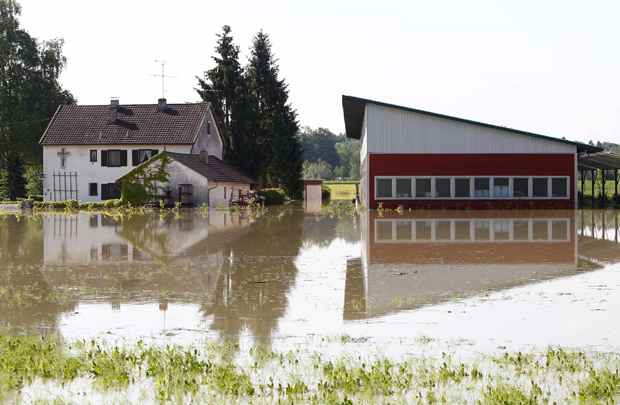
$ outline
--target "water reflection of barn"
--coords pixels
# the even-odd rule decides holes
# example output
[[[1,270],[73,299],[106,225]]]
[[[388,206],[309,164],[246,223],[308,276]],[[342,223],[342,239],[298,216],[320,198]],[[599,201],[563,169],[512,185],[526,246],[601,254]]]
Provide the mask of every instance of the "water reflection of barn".
[[[349,261],[346,281],[344,318],[351,319],[378,316],[398,310],[408,309],[452,299],[456,296],[467,296],[489,290],[502,289],[530,282],[573,274],[579,270],[574,211],[430,212],[380,216],[373,212],[362,218],[363,243],[361,259]]]

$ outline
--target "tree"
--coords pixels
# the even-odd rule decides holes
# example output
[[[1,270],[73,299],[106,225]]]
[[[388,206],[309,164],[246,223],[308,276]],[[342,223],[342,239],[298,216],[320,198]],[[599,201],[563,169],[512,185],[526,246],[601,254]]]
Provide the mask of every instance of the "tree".
[[[22,10],[16,0],[0,0],[0,168],[7,168],[10,159],[15,159],[16,154],[31,162],[41,162],[41,150],[38,144],[38,140],[59,104],[74,103],[73,95],[61,87],[58,80],[66,62],[62,52],[63,43],[61,39],[39,42],[20,27],[18,18]]]
[[[316,162],[303,161],[303,179],[317,179],[330,180],[334,178],[333,170],[332,166],[328,163],[322,160],[319,160]]]
[[[312,162],[316,162],[319,160],[323,160],[333,166],[336,166],[340,164],[340,158],[335,148],[336,143],[342,141],[343,136],[332,133],[329,129],[321,128],[313,129],[309,127],[303,127],[300,132],[300,138],[302,143],[303,153],[303,159]]]
[[[217,35],[216,55],[212,58],[216,66],[205,72],[205,78],[198,78],[198,86],[196,90],[204,101],[210,102],[224,143],[224,155],[227,159],[243,165],[248,156],[246,137],[248,133],[248,122],[250,110],[248,105],[247,88],[243,74],[243,70],[239,62],[239,48],[234,44],[230,26],[224,25],[221,33]]]
[[[25,176],[26,182],[26,191],[28,196],[42,196],[43,192],[43,185],[42,178],[43,170],[41,165],[31,165],[26,168]]]
[[[357,180],[360,176],[360,145],[359,141],[347,139],[346,138],[334,146],[340,159],[340,163],[343,170],[343,177],[346,177]]]
[[[6,170],[3,171],[0,177],[0,194],[12,201],[25,196],[25,187],[26,183],[24,175],[24,161],[21,155],[17,153],[10,153],[6,165]]]
[[[259,168],[260,180],[263,185],[282,186],[290,196],[297,197],[301,195],[302,153],[301,145],[297,134],[299,129],[295,110],[290,105],[288,99],[288,88],[286,82],[279,78],[279,66],[272,52],[271,42],[267,34],[261,31],[254,37],[249,64],[246,70],[246,80],[248,87],[248,95],[255,118],[252,122],[253,141],[260,157]]]

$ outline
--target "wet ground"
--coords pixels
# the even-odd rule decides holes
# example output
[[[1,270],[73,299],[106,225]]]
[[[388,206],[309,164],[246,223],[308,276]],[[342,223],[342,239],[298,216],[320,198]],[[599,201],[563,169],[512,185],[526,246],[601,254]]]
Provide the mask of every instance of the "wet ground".
[[[394,357],[415,352],[433,353],[447,350],[463,354],[542,348],[552,345],[620,353],[620,274],[617,211],[508,211],[372,213],[335,217],[294,207],[267,210],[263,215],[212,210],[208,213],[190,210],[165,215],[153,214],[120,217],[87,213],[47,213],[29,216],[0,215],[0,325],[12,333],[56,334],[67,340],[98,337],[112,342],[142,340],[158,342],[189,343],[204,339],[226,339],[247,347],[259,343],[280,351],[302,347],[308,350],[332,350],[331,343],[353,342],[353,350],[377,351]]]

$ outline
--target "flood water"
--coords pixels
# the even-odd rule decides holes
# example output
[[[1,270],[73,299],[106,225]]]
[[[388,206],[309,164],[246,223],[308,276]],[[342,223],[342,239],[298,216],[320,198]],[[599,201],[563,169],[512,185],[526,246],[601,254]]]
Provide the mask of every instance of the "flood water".
[[[125,340],[183,343],[204,339],[226,339],[245,344],[263,343],[275,350],[301,346],[313,350],[345,338],[360,347],[397,355],[420,350],[430,351],[457,350],[480,352],[534,348],[556,345],[620,352],[620,278],[619,211],[455,211],[348,215],[338,218],[296,207],[269,210],[261,215],[212,210],[206,215],[194,209],[164,216],[155,213],[121,218],[89,213],[48,213],[32,216],[0,216],[0,326],[11,333],[56,334],[67,340],[96,337],[115,342]]]

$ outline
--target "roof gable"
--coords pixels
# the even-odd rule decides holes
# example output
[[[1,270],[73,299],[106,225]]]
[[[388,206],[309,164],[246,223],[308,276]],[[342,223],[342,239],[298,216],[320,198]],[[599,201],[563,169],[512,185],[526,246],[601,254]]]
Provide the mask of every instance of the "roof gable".
[[[162,112],[156,104],[144,104],[122,105],[118,107],[117,121],[112,122],[111,118],[110,105],[62,105],[58,109],[40,140],[41,145],[68,145],[151,144],[162,145],[193,144],[209,109],[209,103],[168,104]]]

